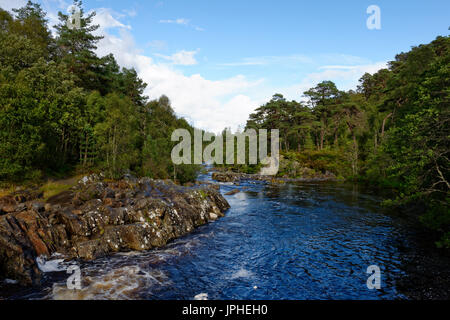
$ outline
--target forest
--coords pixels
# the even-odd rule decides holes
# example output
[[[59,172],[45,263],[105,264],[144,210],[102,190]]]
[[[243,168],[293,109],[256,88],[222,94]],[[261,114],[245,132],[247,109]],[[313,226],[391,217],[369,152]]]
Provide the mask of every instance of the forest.
[[[55,37],[50,31],[46,14],[38,4],[30,2],[22,8],[14,10],[14,15],[0,8],[0,152],[2,156],[0,162],[0,181],[20,183],[24,181],[40,181],[48,177],[62,177],[79,172],[101,171],[114,179],[129,171],[139,175],[164,179],[171,178],[183,182],[194,180],[199,167],[182,165],[175,167],[170,160],[170,152],[173,144],[170,139],[173,129],[182,128],[192,131],[192,126],[185,120],[176,116],[167,97],[163,96],[157,100],[151,101],[143,94],[147,85],[140,79],[134,69],[120,68],[113,55],[98,57],[95,52],[97,43],[102,38],[94,35],[99,26],[92,23],[95,13],[84,14],[81,1],[73,1],[81,12],[80,28],[69,28],[67,24],[68,16],[60,12]]]
[[[151,101],[144,93],[147,86],[133,69],[121,68],[111,54],[100,58],[95,52],[101,37],[94,35],[99,26],[92,23],[96,12],[84,13],[80,0],[75,2],[81,13],[81,28],[68,28],[68,15],[59,12],[60,23],[55,26],[55,36],[50,30],[46,14],[38,4],[31,2],[11,14],[0,8],[0,181],[7,183],[39,182],[49,177],[63,177],[80,172],[100,171],[112,178],[118,178],[128,172],[141,176],[176,180],[181,183],[195,180],[200,165],[174,165],[171,159],[171,150],[176,143],[170,140],[174,129],[187,129],[193,134],[194,129],[185,119],[177,117],[167,96]],[[297,177],[295,164],[322,172],[331,171],[341,180],[351,180],[369,184],[392,191],[393,197],[385,204],[414,209],[421,222],[439,235],[438,246],[450,248],[449,174],[450,36],[439,36],[431,43],[414,47],[409,52],[400,54],[383,69],[372,75],[366,73],[355,90],[340,91],[332,81],[325,81],[299,95],[299,101],[289,101],[280,94],[275,94],[271,100],[251,114],[246,129],[279,129],[282,154],[285,164],[279,175]],[[255,166],[241,166],[239,170],[255,173]]]

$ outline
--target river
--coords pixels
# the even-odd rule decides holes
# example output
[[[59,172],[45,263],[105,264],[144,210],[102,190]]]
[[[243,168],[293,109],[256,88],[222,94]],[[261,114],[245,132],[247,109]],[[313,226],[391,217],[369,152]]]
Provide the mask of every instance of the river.
[[[46,273],[43,287],[19,290],[14,285],[4,284],[0,286],[0,295],[5,298],[46,299],[195,299],[291,299],[384,299],[449,298],[449,257],[428,246],[423,246],[420,232],[406,219],[395,213],[383,212],[380,198],[359,186],[337,183],[310,183],[273,185],[262,182],[244,181],[239,185],[221,184],[222,194],[238,188],[240,193],[226,197],[231,206],[225,217],[171,243],[166,248],[145,252],[123,253],[81,264],[82,289],[77,291],[68,290],[66,284],[67,274],[63,271]],[[379,290],[368,288],[367,281],[370,276],[367,272],[368,266],[378,266],[381,272],[381,286]],[[56,260],[45,265],[49,271],[64,270],[68,265]],[[201,175],[200,180],[210,180],[210,175]]]

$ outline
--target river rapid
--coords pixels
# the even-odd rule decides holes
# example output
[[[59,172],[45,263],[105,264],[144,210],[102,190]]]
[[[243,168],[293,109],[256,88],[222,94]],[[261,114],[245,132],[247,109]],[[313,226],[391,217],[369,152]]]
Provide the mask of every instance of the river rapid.
[[[258,181],[242,181],[239,186],[222,182],[220,191],[224,194],[237,188],[242,192],[226,197],[231,206],[225,217],[198,229],[194,233],[173,242],[164,248],[147,252],[122,253],[85,263],[72,262],[66,263],[56,257],[49,261],[41,261],[41,269],[46,270],[44,284],[38,288],[21,289],[11,281],[0,284],[0,297],[8,299],[252,299],[418,299],[448,299],[450,295],[450,258],[430,245],[419,230],[400,214],[383,211],[379,197],[360,186],[337,183],[310,183],[274,185]],[[66,285],[68,264],[80,265],[82,290],[69,290]],[[369,266],[378,266],[381,272],[381,288],[370,290],[367,285]],[[210,180],[210,174],[201,175],[199,180]]]

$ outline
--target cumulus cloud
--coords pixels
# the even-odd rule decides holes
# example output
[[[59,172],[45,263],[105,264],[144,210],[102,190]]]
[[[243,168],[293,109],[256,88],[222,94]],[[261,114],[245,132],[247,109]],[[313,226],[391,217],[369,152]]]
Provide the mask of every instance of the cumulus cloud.
[[[122,23],[117,19],[121,17],[121,15],[108,8],[101,8],[94,10],[96,11],[96,15],[94,18],[93,23],[99,25],[100,27],[98,32],[102,32],[107,29],[116,28],[123,28],[131,30],[131,26],[122,24]]]
[[[180,65],[186,66],[198,64],[195,56],[199,51],[182,50],[172,54],[155,54],[155,59],[144,54],[136,44],[129,25],[124,24],[119,20],[125,16],[107,8],[95,9],[97,13],[94,22],[102,27],[97,32],[104,36],[98,45],[97,53],[101,56],[113,53],[120,65],[129,68],[134,67],[140,76],[148,85],[145,94],[154,100],[165,94],[171,99],[174,110],[197,127],[217,133],[226,127],[231,127],[233,131],[245,124],[249,114],[266,101],[276,92],[282,93],[289,99],[299,99],[303,92],[314,86],[320,81],[327,80],[338,82],[340,89],[350,89],[355,87],[359,78],[366,72],[373,73],[387,65],[383,62],[373,63],[362,58],[345,55],[334,55],[322,59],[327,63],[317,67],[317,72],[309,73],[300,83],[287,87],[277,87],[269,84],[263,79],[252,80],[241,74],[217,80],[210,80],[199,74],[186,75],[176,67]],[[222,65],[226,67],[251,65],[255,66],[305,64],[317,63],[318,56],[291,55],[278,57],[272,56],[245,58],[239,61]],[[50,4],[56,4],[63,12],[66,8],[64,0],[44,0],[44,8],[47,12],[51,25],[57,22],[57,14]],[[160,23],[175,24],[192,28],[199,31],[204,29],[192,25],[188,19],[181,18],[173,20],[161,20]],[[0,0],[0,6],[7,9],[25,4],[27,0]],[[167,49],[167,44],[161,40],[149,41],[148,46],[158,51]]]
[[[134,67],[142,79],[149,84],[145,94],[154,100],[165,94],[171,99],[173,108],[179,115],[184,117],[197,127],[214,132],[219,132],[226,127],[236,129],[240,125],[245,124],[248,115],[261,103],[245,94],[246,90],[257,87],[263,80],[249,81],[243,74],[221,80],[209,80],[198,74],[186,76],[179,70],[175,69],[173,64],[158,63],[150,57],[142,54],[135,44],[134,39],[129,30],[122,28],[117,35],[111,35],[106,31],[102,32],[105,37],[98,45],[98,55],[105,55],[112,52],[120,65],[128,68]],[[175,54],[169,57],[184,63],[190,62],[187,58],[197,52],[192,50],[189,54]]]
[[[218,133],[226,127],[230,127],[235,130],[245,124],[248,117],[255,109],[264,103],[276,92],[280,92],[290,99],[299,99],[303,92],[314,86],[319,82],[326,80],[338,82],[340,89],[353,89],[361,76],[366,72],[373,73],[387,65],[383,62],[370,64],[344,65],[349,62],[360,62],[365,60],[352,57],[344,57],[342,64],[326,65],[318,68],[318,72],[308,74],[301,83],[286,88],[278,88],[268,85],[264,79],[250,80],[242,74],[219,80],[210,80],[199,74],[195,74],[188,76],[176,68],[176,65],[192,65],[196,63],[195,54],[199,52],[182,50],[172,55],[154,55],[167,61],[161,63],[142,53],[135,44],[133,36],[127,28],[121,27],[118,35],[111,35],[104,28],[103,33],[105,37],[98,45],[98,53],[102,55],[113,53],[119,64],[125,67],[134,67],[142,79],[149,85],[145,93],[154,100],[165,94],[171,99],[173,108],[179,115],[184,117],[196,127]],[[284,57],[266,57],[244,60],[244,62],[259,64],[269,63],[296,62],[310,63],[314,58],[298,55]]]

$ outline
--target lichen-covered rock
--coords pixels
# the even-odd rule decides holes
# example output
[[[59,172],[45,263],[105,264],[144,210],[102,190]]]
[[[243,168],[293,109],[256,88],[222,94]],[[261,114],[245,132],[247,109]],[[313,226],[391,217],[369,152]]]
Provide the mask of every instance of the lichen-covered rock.
[[[216,172],[212,173],[212,179],[219,182],[234,182],[240,180],[243,176],[243,174],[236,173],[230,172]]]
[[[322,173],[318,173],[311,169],[307,168],[302,168],[298,170],[300,177],[296,178],[279,177],[268,175],[250,174],[230,172],[216,172],[212,174],[212,179],[219,182],[231,182],[237,185],[239,181],[246,180],[262,181],[272,183],[299,182],[308,182],[331,181],[336,181],[336,176],[330,172]]]
[[[159,181],[148,179],[127,179],[115,182],[105,183],[100,176],[90,177],[81,180],[77,187],[51,198],[45,203],[34,199],[7,197],[0,199],[3,215],[0,216],[0,277],[18,280],[23,284],[32,284],[39,283],[41,274],[36,264],[36,258],[42,255],[49,256],[57,252],[63,254],[66,259],[80,259],[91,260],[111,253],[125,251],[141,251],[163,246],[169,241],[193,231],[197,227],[222,217],[230,206],[218,191],[218,187],[210,184],[198,184],[188,187],[177,186],[172,181]]]
[[[241,192],[240,191],[239,189],[235,189],[225,194],[226,195],[234,195]]]

